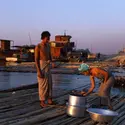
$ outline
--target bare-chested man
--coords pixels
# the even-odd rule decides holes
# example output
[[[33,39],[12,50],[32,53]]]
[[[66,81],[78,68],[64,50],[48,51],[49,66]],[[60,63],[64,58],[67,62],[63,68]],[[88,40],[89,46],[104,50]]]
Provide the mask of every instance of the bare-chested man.
[[[48,103],[48,104],[52,104],[52,77],[50,71],[50,67],[51,55],[49,42],[51,34],[47,31],[43,31],[45,32],[42,32],[41,37],[41,41],[35,48],[35,61],[37,72],[38,85],[39,97],[41,107],[45,107],[48,105],[45,102],[47,99]],[[40,70],[48,63],[49,65],[48,64],[44,70]]]
[[[82,63],[78,69],[81,74],[88,76],[90,76],[91,86],[87,92],[82,92],[83,97],[84,96],[88,95],[92,92],[95,87],[95,82],[94,78],[97,78],[101,80],[101,84],[98,91],[98,94],[101,98],[101,102],[106,103],[103,105],[107,104],[110,110],[111,108],[112,110],[112,107],[110,99],[110,93],[111,89],[115,82],[115,79],[111,72],[109,72],[101,68],[94,67],[92,68],[87,65],[88,64]],[[104,100],[106,101],[103,101]]]

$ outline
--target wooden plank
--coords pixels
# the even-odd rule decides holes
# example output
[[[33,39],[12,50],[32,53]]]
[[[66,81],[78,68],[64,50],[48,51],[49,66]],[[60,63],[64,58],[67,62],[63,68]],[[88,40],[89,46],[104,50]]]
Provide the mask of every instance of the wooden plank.
[[[115,125],[120,125],[120,124],[124,119],[125,121],[125,108],[123,112],[119,114],[118,118],[119,119],[111,124]]]
[[[94,120],[90,120],[88,121],[87,121],[83,123],[79,124],[80,125],[96,125],[96,122],[92,121]]]
[[[125,105],[124,105],[117,110],[116,111],[120,114],[118,116],[113,119],[112,123],[113,125],[118,121],[120,117],[125,116]]]
[[[43,114],[36,115],[26,119],[22,120],[19,122],[14,123],[13,125],[35,125],[33,124],[44,122],[51,119],[55,118],[59,116],[61,116],[65,114],[65,111],[60,109],[54,109],[54,110],[50,112],[46,112]]]
[[[78,120],[74,120],[74,121],[67,124],[68,125],[78,125],[82,123],[82,124],[87,121],[91,119],[90,118],[88,115],[86,117],[77,119]]]
[[[45,122],[43,122],[39,125],[59,125],[59,122],[66,119],[67,118],[67,114],[65,114],[63,115],[58,117],[47,121]]]

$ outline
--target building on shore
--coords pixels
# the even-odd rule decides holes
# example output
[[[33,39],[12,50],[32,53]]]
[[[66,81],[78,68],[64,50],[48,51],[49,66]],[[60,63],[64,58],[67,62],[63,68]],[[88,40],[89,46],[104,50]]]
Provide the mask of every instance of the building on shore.
[[[14,46],[14,42],[15,41],[11,40],[0,39],[0,60],[9,61],[15,62],[30,61],[34,61],[34,53],[35,45],[27,46],[28,45],[20,46]]]
[[[10,57],[14,54],[12,53],[19,53],[19,50],[13,49],[11,48],[11,44],[14,44],[14,42],[15,41],[11,40],[0,39],[0,59],[2,60],[6,60],[6,57]]]
[[[51,50],[51,54],[52,58],[53,59],[61,61],[71,61],[73,57],[73,59],[79,58],[77,59],[79,60],[87,60],[89,52],[89,50],[76,50],[75,47],[76,47],[75,42],[72,42],[71,40],[72,36],[68,35],[65,32],[64,35],[56,35],[54,41],[50,41]],[[34,55],[35,45],[28,45],[18,46],[20,45],[14,46],[14,41],[12,40],[2,40],[1,38],[0,43],[0,59],[5,59],[3,60],[10,61],[19,62],[28,61],[33,62],[34,60]],[[13,45],[10,44],[13,43]]]
[[[33,62],[34,61],[34,57],[35,45],[29,45],[31,46],[27,45],[22,45],[24,46],[13,46],[13,47],[18,49],[19,51],[18,55],[17,53],[13,54],[14,57],[17,57],[20,62],[25,62],[23,61],[28,62]]]
[[[62,60],[60,59],[65,60],[67,57],[67,53],[73,51],[73,50],[75,46],[75,42],[71,42],[70,39],[73,38],[69,35],[66,35],[64,32],[64,35],[56,35],[55,37],[55,41],[50,41],[51,49],[51,54],[53,59],[57,59]]]

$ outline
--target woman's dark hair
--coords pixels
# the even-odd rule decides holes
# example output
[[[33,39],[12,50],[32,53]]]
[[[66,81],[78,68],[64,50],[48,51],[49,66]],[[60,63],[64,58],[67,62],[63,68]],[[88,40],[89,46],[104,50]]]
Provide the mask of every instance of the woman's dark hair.
[[[50,37],[52,35],[47,31],[43,31],[41,34],[41,39],[44,39],[46,37]]]

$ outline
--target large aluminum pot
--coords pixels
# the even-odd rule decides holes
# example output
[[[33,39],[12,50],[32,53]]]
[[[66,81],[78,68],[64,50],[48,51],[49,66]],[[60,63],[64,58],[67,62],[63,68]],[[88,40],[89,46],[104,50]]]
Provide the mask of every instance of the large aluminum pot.
[[[83,96],[82,95],[70,94],[69,97],[69,103],[68,101],[69,105],[76,106],[84,106],[85,107],[86,102],[86,98]]]
[[[69,116],[76,117],[84,117],[85,115],[86,108],[83,106],[77,106],[67,105],[67,113]]]
[[[94,121],[99,122],[106,123],[104,122],[110,123],[116,115],[117,117],[118,115],[118,113],[110,110],[105,109],[93,108],[89,108],[88,107],[87,112],[89,112],[90,116]]]

